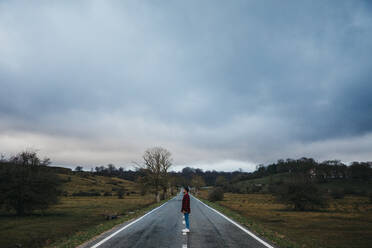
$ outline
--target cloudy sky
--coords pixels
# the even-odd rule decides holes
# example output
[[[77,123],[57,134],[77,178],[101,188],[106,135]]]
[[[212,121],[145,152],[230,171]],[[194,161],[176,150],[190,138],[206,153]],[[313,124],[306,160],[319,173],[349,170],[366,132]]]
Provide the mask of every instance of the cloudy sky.
[[[339,159],[345,162],[372,159],[372,4],[368,1],[128,1],[13,1],[1,0],[0,5],[0,152],[9,156],[25,149],[39,149],[41,156],[50,156],[56,165],[89,167],[103,164],[130,165],[132,161],[140,161],[145,148],[161,145],[172,152],[176,170],[186,165],[200,168],[232,171],[241,168],[250,172],[258,163],[269,163],[281,158],[313,157],[317,160]]]

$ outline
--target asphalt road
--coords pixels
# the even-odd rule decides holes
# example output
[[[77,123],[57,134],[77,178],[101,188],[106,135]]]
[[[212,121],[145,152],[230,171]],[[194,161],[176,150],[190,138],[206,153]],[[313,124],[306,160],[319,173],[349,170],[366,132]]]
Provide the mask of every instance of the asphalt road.
[[[184,235],[181,230],[186,227],[183,223],[183,216],[180,211],[181,207],[182,195],[180,194],[163,205],[140,218],[131,222],[127,222],[113,230],[102,235],[96,239],[81,246],[83,248],[145,248],[149,247],[163,248],[167,247],[176,248],[215,248],[219,247],[224,248],[231,247],[235,248],[239,247],[258,248],[272,248],[274,247],[255,236],[247,230],[230,221],[220,214],[205,205],[191,196],[190,233]]]

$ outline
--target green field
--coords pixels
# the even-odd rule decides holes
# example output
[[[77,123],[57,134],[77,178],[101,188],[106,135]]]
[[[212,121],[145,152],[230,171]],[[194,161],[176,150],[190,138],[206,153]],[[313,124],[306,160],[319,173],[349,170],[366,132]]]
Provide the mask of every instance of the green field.
[[[63,190],[67,196],[61,197],[60,202],[44,212],[34,212],[34,214],[27,216],[16,216],[12,213],[8,213],[4,211],[0,211],[0,248],[21,247],[26,247],[28,248],[49,246],[54,247],[72,247],[114,225],[131,218],[141,213],[138,209],[143,209],[154,203],[154,197],[150,195],[141,196],[138,192],[136,184],[132,182],[120,179],[106,177],[94,176],[82,177],[75,174],[61,174],[60,177],[66,181],[63,186]],[[77,197],[70,196],[74,193],[83,191],[89,192],[112,193],[114,196]],[[127,190],[124,199],[119,199],[116,195],[116,190],[123,187]],[[106,215],[119,215],[119,218],[114,220],[106,220]],[[57,245],[52,245],[56,242]]]
[[[219,201],[215,203],[209,203],[215,207],[258,233],[271,240],[283,248],[297,247],[330,248],[364,248],[371,247],[372,241],[372,205],[367,197],[359,196],[347,196],[343,199],[332,199],[328,208],[321,211],[311,211],[301,212],[288,210],[287,206],[278,203],[272,195],[268,194],[239,194],[225,193],[224,201]],[[206,199],[208,192],[203,190],[201,197]]]

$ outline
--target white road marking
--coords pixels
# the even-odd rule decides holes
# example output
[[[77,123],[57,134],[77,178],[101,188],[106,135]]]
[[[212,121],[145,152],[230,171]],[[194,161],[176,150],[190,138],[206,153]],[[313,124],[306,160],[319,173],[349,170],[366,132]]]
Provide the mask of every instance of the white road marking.
[[[98,247],[119,233],[132,225],[136,223],[142,219],[146,216],[153,212],[162,207],[170,201],[168,201],[163,204],[147,213],[141,217],[137,219],[125,226],[120,229],[107,237],[96,244],[90,247],[92,248],[96,248]],[[173,197],[172,199],[174,199]]]
[[[204,205],[208,208],[215,212],[233,224],[249,235],[251,236],[265,246],[269,248],[275,248],[248,230],[243,227],[239,224],[229,218],[223,214],[211,207],[201,201],[195,197],[191,195],[191,197],[192,197]]]
[[[182,248],[187,248],[187,246],[188,245],[184,244],[183,243]]]

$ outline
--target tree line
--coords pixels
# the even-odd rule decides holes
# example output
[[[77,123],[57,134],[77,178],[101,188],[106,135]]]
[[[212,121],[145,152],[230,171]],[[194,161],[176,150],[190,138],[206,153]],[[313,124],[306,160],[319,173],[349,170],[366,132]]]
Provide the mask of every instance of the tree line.
[[[62,183],[56,173],[77,173],[82,176],[87,175],[97,175],[111,177],[116,177],[137,182],[143,195],[147,193],[153,194],[156,201],[163,199],[172,194],[182,186],[192,186],[196,195],[203,186],[213,186],[218,189],[215,195],[220,197],[222,192],[230,192],[241,193],[242,189],[238,184],[246,180],[271,176],[276,174],[287,173],[298,181],[297,185],[271,185],[271,192],[281,195],[284,200],[290,196],[305,197],[296,191],[311,192],[312,196],[321,194],[316,189],[306,186],[315,183],[323,183],[335,180],[343,180],[372,181],[372,162],[353,162],[349,166],[337,160],[330,160],[318,162],[311,158],[307,158],[279,160],[275,163],[264,165],[258,165],[254,172],[245,172],[240,169],[232,172],[214,171],[204,171],[199,168],[184,167],[180,172],[170,171],[172,164],[172,155],[167,149],[160,147],[154,147],[146,150],[142,157],[142,162],[136,163],[135,170],[126,170],[122,167],[117,168],[113,163],[106,166],[98,166],[90,171],[84,171],[82,166],[77,166],[74,172],[65,168],[55,168],[51,170],[49,166],[52,161],[48,158],[40,159],[35,151],[24,151],[7,159],[2,155],[0,159],[0,207],[14,211],[20,215],[29,213],[36,209],[42,210],[57,202]],[[252,189],[253,193],[257,185],[251,185]],[[314,201],[320,200],[317,197]]]
[[[268,176],[277,174],[281,173],[304,174],[310,178],[319,182],[326,182],[337,179],[350,179],[355,180],[368,181],[372,179],[372,162],[352,162],[349,166],[343,163],[339,160],[327,160],[322,162],[318,162],[311,158],[305,158],[293,159],[279,160],[275,163],[270,164],[266,166],[260,165],[256,168],[258,169],[249,176],[252,178],[256,178]]]
[[[352,162],[349,166],[338,160],[327,160],[319,163],[312,158],[304,158],[297,159],[281,159],[274,163],[266,165],[259,164],[254,172],[244,172],[240,169],[232,172],[216,171],[204,171],[199,168],[184,167],[180,172],[168,171],[168,179],[175,181],[174,185],[178,186],[187,185],[192,185],[193,181],[203,181],[204,186],[219,186],[225,184],[233,184],[241,181],[275,175],[275,174],[286,173],[297,175],[301,174],[307,178],[320,183],[339,179],[346,180],[353,180],[368,181],[372,179],[372,162]],[[93,173],[104,176],[113,176],[128,180],[135,181],[145,176],[146,172],[143,167],[139,167],[135,170],[125,170],[121,167],[117,168],[112,164],[96,167]]]

